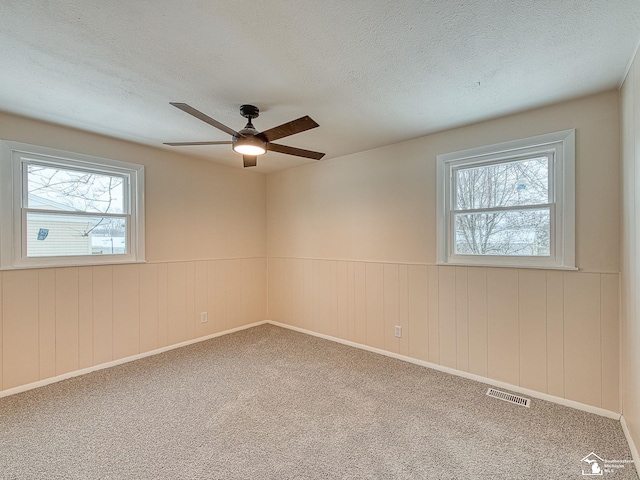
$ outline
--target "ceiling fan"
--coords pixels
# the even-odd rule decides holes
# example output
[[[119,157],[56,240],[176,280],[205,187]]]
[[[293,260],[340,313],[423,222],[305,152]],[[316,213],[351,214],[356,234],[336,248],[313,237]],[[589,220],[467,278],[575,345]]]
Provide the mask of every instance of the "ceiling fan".
[[[317,123],[308,116],[302,117],[262,132],[257,132],[252,123],[252,119],[259,117],[259,109],[252,105],[240,105],[240,114],[248,120],[247,124],[241,131],[236,131],[226,126],[185,103],[169,102],[175,107],[215,127],[232,136],[232,141],[179,142],[166,142],[165,145],[176,146],[212,145],[231,144],[234,151],[243,155],[243,161],[244,167],[257,166],[257,156],[262,155],[269,151],[319,160],[326,154],[318,152],[272,143],[276,140],[318,127]]]

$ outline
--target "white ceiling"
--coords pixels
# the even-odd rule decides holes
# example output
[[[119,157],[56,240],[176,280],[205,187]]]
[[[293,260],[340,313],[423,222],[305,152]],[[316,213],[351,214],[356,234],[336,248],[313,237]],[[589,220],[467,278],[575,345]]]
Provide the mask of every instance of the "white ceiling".
[[[237,109],[244,102],[259,106],[262,115],[253,124],[261,131],[307,114],[320,124],[319,128],[277,141],[284,144],[328,153],[326,159],[389,144],[473,122],[618,87],[640,38],[640,1],[636,0],[328,0],[132,0],[1,0],[0,9],[0,110],[177,151],[240,167],[243,161],[226,146],[188,147],[163,147],[165,141],[229,140],[229,136],[169,105],[169,101],[185,102],[238,131],[245,124]],[[270,172],[312,161],[272,152],[258,159],[257,171]]]

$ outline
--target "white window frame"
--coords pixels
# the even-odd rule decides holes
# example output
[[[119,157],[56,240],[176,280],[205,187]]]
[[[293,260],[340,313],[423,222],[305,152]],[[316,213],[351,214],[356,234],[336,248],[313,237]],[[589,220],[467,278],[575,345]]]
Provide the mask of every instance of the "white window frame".
[[[458,265],[577,270],[575,263],[575,129],[561,131],[497,144],[437,155],[437,265]],[[453,172],[460,167],[506,162],[535,157],[537,155],[549,156],[549,200],[551,229],[550,256],[465,255],[455,254],[453,246],[454,239],[452,210],[454,181]]]
[[[144,166],[141,165],[10,141],[0,140],[0,270],[53,267],[132,263],[143,263],[145,259],[144,194]],[[23,166],[29,163],[46,164],[69,169],[123,176],[127,179],[128,193],[128,210],[125,214],[127,225],[127,253],[123,254],[26,257],[26,210],[23,206],[26,184]],[[96,212],[95,216],[102,215]]]

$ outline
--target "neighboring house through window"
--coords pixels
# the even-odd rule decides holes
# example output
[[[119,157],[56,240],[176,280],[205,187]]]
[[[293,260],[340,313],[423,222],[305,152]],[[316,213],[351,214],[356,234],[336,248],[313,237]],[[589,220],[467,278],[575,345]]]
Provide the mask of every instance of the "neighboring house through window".
[[[0,195],[0,265],[2,269],[137,262],[144,261],[144,166],[102,158],[83,155],[9,141],[1,141],[0,175],[2,179]]]
[[[437,195],[438,235],[438,263],[443,264],[575,269],[575,179],[575,134],[574,129],[560,132],[437,156],[438,191]]]

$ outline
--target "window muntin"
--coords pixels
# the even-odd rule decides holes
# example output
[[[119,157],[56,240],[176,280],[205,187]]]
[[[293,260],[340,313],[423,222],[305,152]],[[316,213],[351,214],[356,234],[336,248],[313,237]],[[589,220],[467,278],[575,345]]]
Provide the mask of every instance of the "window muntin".
[[[442,155],[438,155],[438,264],[558,268],[575,269],[574,182],[574,131],[570,130],[527,139]]]
[[[0,173],[12,182],[3,182],[0,233],[1,237],[0,260],[2,269],[52,266],[87,265],[107,263],[123,263],[144,261],[144,166],[12,142],[1,141],[2,153]]]

